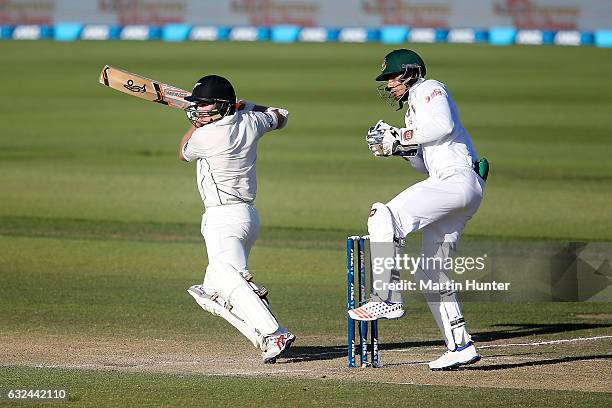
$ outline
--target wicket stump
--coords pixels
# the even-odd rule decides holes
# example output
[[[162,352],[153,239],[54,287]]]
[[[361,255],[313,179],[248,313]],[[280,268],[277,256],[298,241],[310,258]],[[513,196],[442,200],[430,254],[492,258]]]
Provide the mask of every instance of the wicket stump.
[[[369,243],[369,236],[351,236],[347,238],[346,248],[347,252],[347,311],[356,307],[355,284],[355,271],[357,265],[358,273],[357,285],[358,293],[359,307],[367,302],[367,296],[371,291],[371,287],[366,291],[367,286],[366,267],[366,242]],[[365,367],[369,366],[376,367],[380,366],[378,344],[378,322],[375,320],[370,322],[371,326],[371,360],[368,364],[368,346],[367,342],[368,326],[368,322],[362,321],[359,322],[359,332],[360,342],[359,346],[360,356],[360,366]],[[348,367],[356,367],[355,336],[355,321],[348,316]],[[372,282],[371,265],[370,266],[370,282]],[[355,256],[355,246],[357,246],[357,256]]]

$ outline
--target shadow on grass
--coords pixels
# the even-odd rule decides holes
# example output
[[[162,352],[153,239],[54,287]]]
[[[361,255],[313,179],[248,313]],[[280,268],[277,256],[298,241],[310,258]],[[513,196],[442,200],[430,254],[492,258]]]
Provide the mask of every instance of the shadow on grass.
[[[472,335],[474,341],[481,343],[525,337],[595,329],[610,328],[612,324],[577,323],[539,324],[535,323],[519,323],[515,324],[504,324],[494,325],[500,330],[481,332],[477,332]],[[347,345],[338,345],[336,346],[292,346],[284,355],[284,362],[291,363],[325,360],[330,360],[347,357]],[[379,350],[389,350],[408,349],[424,347],[445,346],[442,340],[426,340],[424,341],[411,341],[379,344]],[[516,366],[529,365],[537,365],[537,361],[530,363],[521,363]],[[552,362],[546,364],[554,364],[555,360],[543,360]],[[603,358],[595,356],[592,358]],[[592,357],[583,357],[587,359]]]
[[[567,323],[549,324],[527,323],[518,323],[514,324],[505,324],[493,325],[500,330],[478,332],[472,333],[472,337],[475,342],[482,343],[532,336],[537,336],[585,330],[611,328],[612,324],[588,323]],[[445,344],[440,340],[432,340],[430,341],[412,341],[397,343],[383,343],[378,347],[382,350],[394,350],[408,348],[442,346]]]
[[[315,361],[332,360],[344,357],[347,355],[347,345],[342,345],[340,346],[293,346],[283,354],[283,363],[295,363],[311,361]]]
[[[584,330],[608,328],[612,327],[612,324],[588,323],[567,323],[549,324],[527,323],[519,323],[515,324],[504,324],[494,325],[494,327],[499,327],[500,330],[485,332],[477,332],[472,335],[473,339],[478,342],[487,342],[506,339],[510,339],[520,337],[554,334]]]
[[[580,361],[598,360],[599,359],[612,360],[612,355],[592,355],[590,356],[571,356],[552,359],[538,360],[525,362],[488,365],[479,365],[462,367],[460,370],[491,371],[525,367],[551,365],[569,362]]]

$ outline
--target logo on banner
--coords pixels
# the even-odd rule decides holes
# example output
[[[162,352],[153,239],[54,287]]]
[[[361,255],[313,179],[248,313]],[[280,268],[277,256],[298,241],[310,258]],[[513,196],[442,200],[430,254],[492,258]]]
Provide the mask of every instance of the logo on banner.
[[[507,0],[494,3],[494,12],[498,15],[511,18],[514,26],[518,29],[540,29],[563,30],[574,30],[578,29],[578,22],[581,12],[581,8],[576,6],[554,5],[550,1],[534,0]],[[580,2],[575,3],[580,4]]]
[[[382,25],[404,25],[412,27],[449,27],[448,21],[451,10],[451,5],[442,3],[424,2],[421,4],[415,4],[415,2],[410,0],[361,0],[361,9],[365,14],[380,17]]]

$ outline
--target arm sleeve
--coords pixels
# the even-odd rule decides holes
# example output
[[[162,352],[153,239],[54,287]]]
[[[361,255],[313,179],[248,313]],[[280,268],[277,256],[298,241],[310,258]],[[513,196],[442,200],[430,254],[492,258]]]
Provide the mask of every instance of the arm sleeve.
[[[447,91],[439,84],[428,86],[419,92],[417,105],[414,125],[413,134],[410,143],[420,144],[434,141],[446,136],[452,132],[454,128],[454,123],[452,116]]]
[[[196,131],[187,142],[183,147],[183,155],[185,160],[189,162],[199,158],[205,157],[205,146],[204,146],[201,133]]]
[[[253,111],[249,113],[252,117],[256,126],[258,135],[261,137],[266,133],[270,131],[275,130],[278,126],[278,122],[277,118],[275,114],[271,112],[255,112]]]
[[[190,162],[194,160],[195,158],[193,154],[189,148],[189,142],[188,142],[183,145],[183,159],[184,157],[185,161]]]
[[[278,129],[282,129],[286,124],[288,120],[288,111],[284,109],[271,107],[264,112],[249,112],[253,116],[259,137],[263,136],[267,132]],[[284,117],[284,122],[279,124],[279,119],[275,113],[271,110],[276,110],[280,115]]]

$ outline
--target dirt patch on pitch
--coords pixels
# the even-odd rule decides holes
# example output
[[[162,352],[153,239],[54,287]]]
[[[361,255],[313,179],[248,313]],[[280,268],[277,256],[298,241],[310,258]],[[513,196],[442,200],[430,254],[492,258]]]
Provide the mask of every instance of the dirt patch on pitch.
[[[477,364],[454,372],[430,372],[425,363],[445,351],[439,346],[423,346],[406,349],[387,349],[380,352],[384,367],[376,369],[350,369],[346,367],[346,358],[343,346],[307,346],[307,344],[321,344],[320,339],[304,337],[299,340],[288,354],[273,365],[262,365],[258,351],[242,342],[232,342],[221,345],[203,341],[152,340],[80,339],[71,337],[42,335],[13,335],[1,334],[0,365],[112,370],[144,372],[242,376],[267,376],[335,379],[386,383],[478,387],[612,392],[609,380],[603,373],[608,372],[612,361],[612,336],[601,336],[591,339],[571,340],[549,344],[531,339],[522,343],[494,342],[480,343],[483,359]]]

